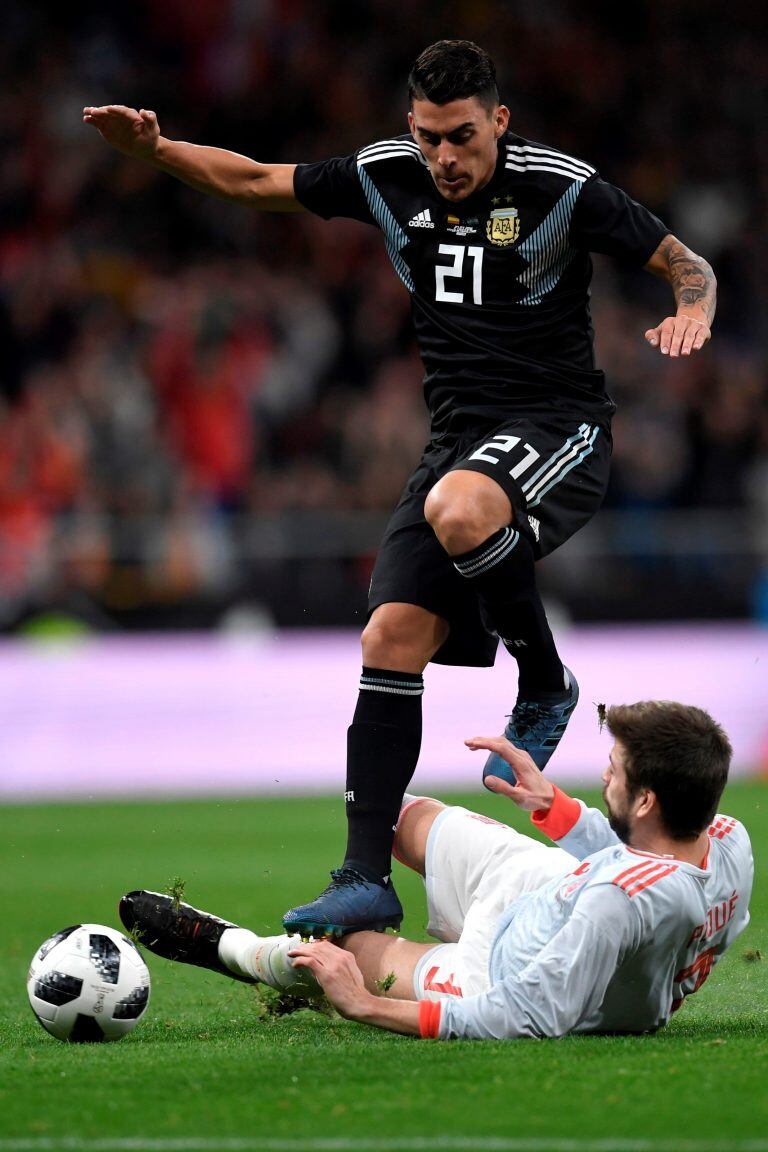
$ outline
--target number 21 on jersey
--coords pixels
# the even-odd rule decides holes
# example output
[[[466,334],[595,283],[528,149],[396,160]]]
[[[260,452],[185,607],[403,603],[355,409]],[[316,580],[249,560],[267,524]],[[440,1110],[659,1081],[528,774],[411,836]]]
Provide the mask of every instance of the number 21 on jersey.
[[[435,271],[436,281],[435,298],[437,302],[465,303],[464,286],[469,287],[467,274],[465,274],[465,256],[469,256],[468,271],[471,276],[471,295],[472,303],[482,305],[482,266],[484,250],[479,246],[468,246],[449,244],[439,244],[438,253],[452,258],[452,265],[436,265]],[[447,281],[461,281],[461,290],[456,290],[458,285],[454,284],[450,290],[447,286]]]

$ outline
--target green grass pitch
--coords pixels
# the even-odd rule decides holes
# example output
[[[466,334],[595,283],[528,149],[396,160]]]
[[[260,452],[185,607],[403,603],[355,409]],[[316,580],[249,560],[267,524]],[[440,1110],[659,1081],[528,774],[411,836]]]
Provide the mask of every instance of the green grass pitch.
[[[734,783],[721,807],[747,823],[755,848],[757,873],[751,925],[700,992],[690,999],[666,1031],[644,1038],[569,1038],[560,1041],[444,1044],[397,1037],[310,1010],[283,1017],[269,1016],[254,988],[147,956],[153,980],[150,1006],[135,1032],[118,1044],[66,1046],[44,1033],[29,1009],[24,985],[28,963],[41,940],[66,924],[87,921],[117,925],[116,902],[123,890],[163,886],[182,876],[190,901],[259,931],[277,931],[282,910],[320,890],[343,842],[343,807],[337,799],[201,801],[6,807],[0,814],[0,1152],[36,1152],[49,1149],[264,1150],[481,1150],[485,1152],[711,1152],[768,1150],[768,888],[765,877],[768,832],[768,783]],[[403,933],[424,939],[424,902],[420,882],[398,866],[397,886],[409,911]],[[528,830],[527,819],[482,791],[455,799]]]

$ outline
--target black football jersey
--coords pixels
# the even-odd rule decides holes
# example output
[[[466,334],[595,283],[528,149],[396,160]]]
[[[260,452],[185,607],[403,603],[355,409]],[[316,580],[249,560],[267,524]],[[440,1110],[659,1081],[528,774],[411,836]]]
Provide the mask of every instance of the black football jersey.
[[[434,434],[460,429],[479,420],[501,421],[516,413],[577,413],[608,422],[614,407],[606,391],[604,374],[595,365],[588,291],[592,273],[590,252],[606,253],[640,266],[647,262],[669,230],[659,219],[618,188],[602,180],[590,164],[508,132],[500,139],[495,173],[487,185],[455,204],[439,194],[419,147],[409,134],[372,144],[349,156],[296,166],[294,192],[302,206],[323,217],[345,216],[380,227],[393,266],[411,295],[415,331],[426,372],[424,387]]]

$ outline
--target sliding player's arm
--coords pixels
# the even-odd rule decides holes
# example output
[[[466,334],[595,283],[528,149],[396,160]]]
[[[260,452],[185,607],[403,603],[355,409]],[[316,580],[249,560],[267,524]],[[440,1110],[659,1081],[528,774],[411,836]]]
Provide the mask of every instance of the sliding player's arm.
[[[374,995],[367,991],[360,968],[352,954],[325,940],[295,946],[289,954],[295,968],[306,968],[310,970],[333,1005],[344,1017],[396,1032],[419,1036],[420,1007],[418,1002],[393,999]]]
[[[101,107],[86,107],[83,112],[83,122],[93,125],[108,143],[123,154],[145,161],[203,193],[268,211],[304,211],[294,193],[293,179],[295,164],[262,164],[242,155],[222,149],[167,139],[161,135],[156,114],[147,110],[136,110],[120,104]]]
[[[528,753],[518,748],[504,737],[474,737],[464,742],[472,751],[483,750],[494,752],[509,764],[516,779],[516,784],[512,785],[500,777],[487,777],[484,782],[488,789],[509,798],[518,807],[530,813],[535,826],[567,852],[581,860],[595,852],[621,842],[604,814],[567,795],[543,775]]]
[[[660,347],[661,353],[675,357],[699,350],[709,341],[716,307],[716,281],[713,270],[706,260],[689,249],[672,234],[667,234],[645,265],[646,270],[668,282],[672,289],[676,307],[676,314],[665,319],[662,323],[646,332],[645,337],[651,346]]]

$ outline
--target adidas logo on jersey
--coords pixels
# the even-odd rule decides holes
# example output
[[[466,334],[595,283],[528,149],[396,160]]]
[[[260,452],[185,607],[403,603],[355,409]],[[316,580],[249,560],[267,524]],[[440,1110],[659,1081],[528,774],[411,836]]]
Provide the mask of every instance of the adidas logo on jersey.
[[[430,209],[427,209],[415,215],[409,222],[409,227],[432,229],[434,229],[435,225],[431,218]]]

